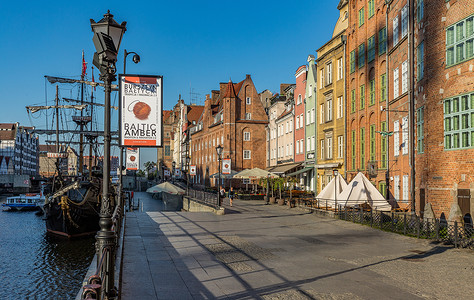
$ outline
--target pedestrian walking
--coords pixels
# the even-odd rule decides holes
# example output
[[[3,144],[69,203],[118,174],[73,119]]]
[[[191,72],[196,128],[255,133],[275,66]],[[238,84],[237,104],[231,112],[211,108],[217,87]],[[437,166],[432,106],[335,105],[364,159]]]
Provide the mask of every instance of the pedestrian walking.
[[[225,197],[225,190],[221,185],[219,191],[220,197],[220,201],[219,205],[221,205],[223,200]]]
[[[233,187],[231,187],[229,193],[230,206],[232,207],[233,205],[233,200],[235,193],[233,189]]]

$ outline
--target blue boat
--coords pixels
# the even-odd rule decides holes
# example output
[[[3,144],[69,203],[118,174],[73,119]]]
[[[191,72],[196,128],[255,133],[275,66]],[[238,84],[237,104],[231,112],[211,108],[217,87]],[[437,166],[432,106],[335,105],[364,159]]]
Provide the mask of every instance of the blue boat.
[[[37,210],[41,208],[41,207],[44,203],[45,197],[40,194],[27,194],[25,195],[21,195],[17,196],[7,197],[6,202],[2,204],[2,206],[10,209],[11,210]]]

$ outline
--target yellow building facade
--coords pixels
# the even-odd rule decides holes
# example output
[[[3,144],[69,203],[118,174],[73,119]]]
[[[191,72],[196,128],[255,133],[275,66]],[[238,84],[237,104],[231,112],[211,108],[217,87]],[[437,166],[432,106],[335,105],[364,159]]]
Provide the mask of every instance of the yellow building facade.
[[[316,146],[318,150],[316,154],[317,167],[317,190],[320,191],[326,186],[333,177],[336,170],[345,177],[345,147],[347,138],[345,128],[345,105],[346,101],[345,86],[345,59],[346,31],[348,22],[347,17],[348,1],[341,1],[338,7],[340,12],[340,16],[336,24],[332,38],[325,44],[317,50],[317,107]]]

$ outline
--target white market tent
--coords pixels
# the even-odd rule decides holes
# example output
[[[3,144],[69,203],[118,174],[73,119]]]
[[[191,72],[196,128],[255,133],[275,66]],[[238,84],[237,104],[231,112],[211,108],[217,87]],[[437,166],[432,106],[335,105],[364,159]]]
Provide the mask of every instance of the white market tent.
[[[336,207],[336,200],[337,202],[337,206],[344,205],[342,198],[336,197],[334,196],[340,194],[347,186],[347,184],[343,177],[339,174],[332,179],[316,197],[317,200],[319,200],[320,205],[326,205],[329,207]]]
[[[356,207],[364,204],[368,204],[371,208],[375,210],[386,211],[391,211],[392,207],[383,196],[371,182],[360,172],[359,172],[343,191],[337,196],[338,204],[349,207]],[[339,203],[339,198],[341,200]]]

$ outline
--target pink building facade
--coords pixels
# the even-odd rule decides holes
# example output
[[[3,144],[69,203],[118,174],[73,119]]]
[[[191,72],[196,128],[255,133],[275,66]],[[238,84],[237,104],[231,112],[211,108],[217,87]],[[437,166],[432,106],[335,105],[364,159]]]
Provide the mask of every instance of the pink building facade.
[[[296,82],[296,86],[294,92],[294,101],[295,105],[294,112],[295,113],[294,118],[295,129],[294,134],[294,159],[295,162],[305,162],[305,152],[303,144],[304,139],[305,141],[305,105],[306,83],[307,69],[306,65],[302,65],[296,70],[295,74]]]

